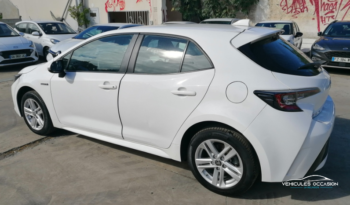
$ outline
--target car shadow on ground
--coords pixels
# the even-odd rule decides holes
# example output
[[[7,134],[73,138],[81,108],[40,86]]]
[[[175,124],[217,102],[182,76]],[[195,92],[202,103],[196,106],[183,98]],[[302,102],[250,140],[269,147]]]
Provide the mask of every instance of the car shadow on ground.
[[[349,69],[345,69],[329,68],[325,68],[325,70],[331,74],[347,75],[350,75],[350,66]]]
[[[274,199],[283,201],[286,198],[301,201],[316,201],[337,199],[345,197],[350,195],[350,175],[350,161],[349,157],[350,152],[349,145],[350,125],[350,120],[338,117],[337,116],[335,123],[334,129],[331,135],[328,159],[326,165],[320,170],[312,174],[317,175],[321,175],[331,179],[338,183],[340,185],[332,188],[306,189],[295,189],[283,186],[282,183],[269,183],[258,180],[249,191],[239,196],[233,196],[233,198],[237,198],[254,200],[269,199]],[[78,138],[87,140],[132,154],[155,161],[180,168],[190,170],[186,162],[179,162],[149,154],[139,151],[116,145],[94,139],[80,135],[78,135]]]

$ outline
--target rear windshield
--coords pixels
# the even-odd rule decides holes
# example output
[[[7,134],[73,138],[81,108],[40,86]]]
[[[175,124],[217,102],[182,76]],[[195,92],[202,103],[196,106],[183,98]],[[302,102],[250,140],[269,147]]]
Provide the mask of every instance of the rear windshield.
[[[270,28],[283,29],[284,31],[282,35],[292,35],[293,33],[293,28],[292,23],[259,23],[255,25],[258,27],[266,27]]]
[[[251,43],[241,46],[239,50],[253,61],[268,70],[275,72],[294,75],[308,76],[312,76],[316,75],[320,73],[320,71],[312,66],[304,66],[314,62],[309,58],[301,51],[283,39],[282,39],[277,36],[272,36],[274,37],[269,37],[256,42]]]

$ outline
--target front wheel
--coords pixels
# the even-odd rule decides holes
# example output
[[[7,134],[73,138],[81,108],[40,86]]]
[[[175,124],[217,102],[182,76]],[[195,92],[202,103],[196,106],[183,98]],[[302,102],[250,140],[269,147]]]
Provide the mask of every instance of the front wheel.
[[[252,147],[246,139],[239,133],[235,131],[218,127],[211,127],[199,131],[191,140],[188,152],[189,165],[196,179],[204,186],[210,190],[219,194],[226,195],[235,195],[243,193],[249,189],[254,183],[259,173],[259,165]]]
[[[52,133],[55,129],[53,126],[49,113],[44,102],[37,92],[33,91],[29,91],[23,95],[21,102],[21,109],[24,120],[28,127],[35,133],[41,135],[47,135]]]

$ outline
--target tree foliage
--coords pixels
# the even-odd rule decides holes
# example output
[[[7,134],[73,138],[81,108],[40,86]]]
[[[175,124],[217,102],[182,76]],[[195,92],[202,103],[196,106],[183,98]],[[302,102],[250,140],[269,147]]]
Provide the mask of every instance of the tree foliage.
[[[3,18],[2,13],[0,13],[0,20]]]
[[[236,16],[238,12],[244,13],[244,14],[248,15],[251,8],[254,4],[258,3],[259,0],[172,0],[173,8],[171,9],[181,12],[184,20],[191,20],[209,18],[223,18],[225,17],[232,18]]]
[[[87,28],[90,23],[90,21],[87,16],[90,12],[90,9],[85,7],[81,2],[79,5],[75,6],[69,6],[68,10],[69,12],[71,17],[76,20],[79,26],[85,26]]]

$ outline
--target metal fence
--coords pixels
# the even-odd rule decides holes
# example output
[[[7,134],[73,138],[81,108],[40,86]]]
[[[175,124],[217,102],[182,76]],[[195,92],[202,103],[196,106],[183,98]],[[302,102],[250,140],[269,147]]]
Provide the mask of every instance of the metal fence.
[[[149,12],[147,11],[127,11],[126,14],[126,23],[140,24],[144,25],[148,25],[149,23]]]

